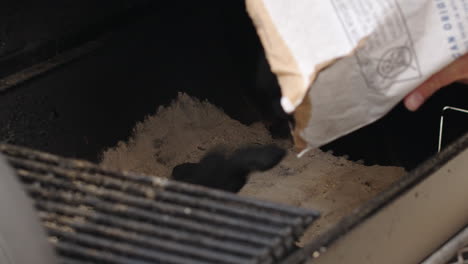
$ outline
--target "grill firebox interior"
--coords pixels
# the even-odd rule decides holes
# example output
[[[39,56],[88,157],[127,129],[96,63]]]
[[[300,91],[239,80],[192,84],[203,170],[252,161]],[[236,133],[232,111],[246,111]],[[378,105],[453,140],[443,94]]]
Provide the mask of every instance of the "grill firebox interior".
[[[288,126],[275,115],[279,92],[275,79],[261,57],[262,49],[242,1],[221,2],[217,1],[172,3],[143,5],[144,12],[133,12],[123,18],[116,15],[102,16],[95,27],[73,15],[66,18],[55,15],[57,6],[52,2],[44,7],[41,14],[34,12],[33,6],[26,1],[16,4],[12,2],[3,9],[6,26],[4,43],[13,50],[4,49],[0,61],[4,69],[2,77],[47,55],[54,55],[62,49],[90,38],[95,39],[99,32],[107,33],[99,48],[67,65],[48,72],[42,76],[22,83],[2,94],[0,98],[0,139],[5,142],[22,145],[66,156],[97,161],[102,150],[115,145],[117,141],[128,138],[133,126],[147,115],[155,112],[158,105],[168,104],[180,92],[208,100],[222,109],[230,116],[246,124],[261,120]],[[468,91],[463,85],[453,85],[434,96],[419,112],[409,113],[400,105],[382,120],[322,148],[332,150],[338,155],[349,155],[352,160],[362,159],[367,164],[394,165],[412,169],[437,151],[438,117],[443,106],[448,105],[468,109]],[[450,125],[454,135],[447,134],[448,138],[457,138],[465,128],[464,116],[454,114]],[[109,8],[82,3],[82,11],[91,16],[97,13],[109,13]],[[38,19],[30,13],[40,17],[51,16],[49,23],[35,23]],[[66,22],[76,26],[63,29],[56,25]],[[45,44],[50,42],[55,43],[55,51]],[[126,5],[114,3],[116,11]],[[50,49],[37,49],[43,44]],[[72,11],[63,8],[64,15]],[[39,31],[45,36],[35,37]]]

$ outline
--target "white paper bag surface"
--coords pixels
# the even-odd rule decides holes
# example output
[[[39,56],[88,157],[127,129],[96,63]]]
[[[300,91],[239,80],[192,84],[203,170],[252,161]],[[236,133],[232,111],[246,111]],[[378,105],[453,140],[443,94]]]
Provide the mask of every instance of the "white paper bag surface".
[[[468,0],[266,0],[246,0],[247,9],[255,25],[263,45],[272,70],[277,75],[282,91],[282,105],[285,111],[295,115],[296,126],[293,132],[296,144],[302,150],[318,147],[379,119],[389,111],[411,91],[434,73],[468,51]]]

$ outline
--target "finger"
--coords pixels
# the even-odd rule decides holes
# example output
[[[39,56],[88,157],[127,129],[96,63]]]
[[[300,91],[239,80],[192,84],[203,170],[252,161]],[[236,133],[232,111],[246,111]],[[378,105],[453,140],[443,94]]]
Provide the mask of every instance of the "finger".
[[[409,94],[405,98],[404,103],[407,109],[411,111],[415,111],[431,96],[437,91],[443,87],[456,81],[461,80],[465,81],[468,77],[468,54],[461,57],[448,66],[432,76],[424,82]]]
[[[404,100],[404,104],[407,109],[411,111],[415,111],[424,103],[425,99],[421,94],[419,91],[414,91],[407,95]]]
[[[448,79],[445,75],[444,77],[444,72],[440,72],[435,75],[431,77],[406,96],[404,100],[404,103],[407,109],[411,111],[415,111],[432,95],[438,90],[444,86],[454,81],[455,80]]]

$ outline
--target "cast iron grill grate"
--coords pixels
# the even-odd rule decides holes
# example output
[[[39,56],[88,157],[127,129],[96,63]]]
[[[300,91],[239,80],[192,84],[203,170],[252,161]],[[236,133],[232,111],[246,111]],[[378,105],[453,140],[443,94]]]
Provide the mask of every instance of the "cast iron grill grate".
[[[210,189],[170,181],[155,177],[125,172],[110,171],[84,161],[68,159],[12,145],[0,145],[0,152],[6,155],[29,194],[33,198],[41,220],[47,231],[51,242],[60,256],[63,263],[132,263],[136,264],[153,263],[215,263],[219,264],[254,263],[275,263],[294,251],[294,242],[319,215],[316,211],[289,207],[242,197]]]

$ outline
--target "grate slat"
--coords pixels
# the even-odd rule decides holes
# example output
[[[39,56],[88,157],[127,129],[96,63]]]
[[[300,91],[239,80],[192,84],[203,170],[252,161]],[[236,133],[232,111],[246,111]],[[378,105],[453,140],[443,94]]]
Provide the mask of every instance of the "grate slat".
[[[160,237],[172,241],[177,241],[181,243],[192,245],[196,245],[218,251],[230,253],[235,255],[247,257],[258,256],[267,258],[269,250],[253,247],[245,246],[242,244],[232,242],[220,239],[213,239],[207,236],[198,235],[193,233],[182,232],[175,229],[170,229],[166,227],[156,226],[111,215],[96,214],[82,210],[77,210],[77,208],[64,205],[48,201],[37,201],[37,207],[41,210],[40,214],[44,214],[53,213],[58,215],[62,215],[66,217],[72,217],[85,218],[89,222],[111,226],[146,235]]]
[[[223,254],[216,251],[204,250],[193,246],[189,246],[138,234],[113,227],[97,224],[92,225],[81,223],[81,221],[66,217],[50,214],[48,215],[43,215],[42,220],[47,223],[53,223],[60,226],[64,226],[77,233],[96,236],[106,238],[113,241],[119,241],[120,244],[125,246],[151,249],[153,253],[156,252],[165,252],[173,254],[177,256],[184,256],[188,258],[198,258],[215,263],[235,264],[251,262],[251,258],[244,258],[227,254]]]
[[[123,203],[115,203],[115,201],[109,201],[90,195],[86,195],[68,192],[58,189],[49,192],[42,190],[33,191],[33,188],[28,188],[34,196],[39,194],[47,199],[51,199],[57,202],[61,201],[65,201],[69,204],[74,204],[77,206],[83,205],[87,208],[92,208],[111,215],[116,215],[128,218],[136,218],[140,221],[162,224],[163,225],[174,225],[177,227],[183,227],[192,231],[215,236],[222,234],[222,238],[227,239],[234,239],[254,245],[276,246],[279,242],[279,238],[254,235],[249,232],[242,232],[242,230],[233,230],[229,228],[222,227],[216,227],[214,230],[212,225],[194,222],[187,219],[168,214],[160,214],[156,212],[149,211],[127,206]],[[19,177],[26,177],[30,180],[33,179],[40,183],[44,183],[44,178],[29,172],[18,171]],[[45,182],[52,186],[57,183],[56,179]],[[56,186],[61,187],[58,183]]]

